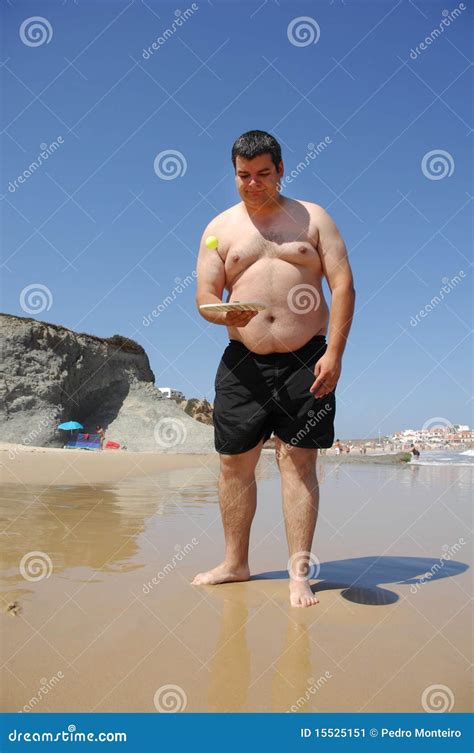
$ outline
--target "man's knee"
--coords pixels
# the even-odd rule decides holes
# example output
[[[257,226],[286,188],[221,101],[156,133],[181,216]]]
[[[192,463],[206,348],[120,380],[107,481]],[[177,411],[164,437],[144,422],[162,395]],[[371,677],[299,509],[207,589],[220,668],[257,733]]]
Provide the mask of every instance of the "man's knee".
[[[255,474],[255,469],[259,459],[263,442],[260,442],[256,447],[246,452],[230,455],[220,454],[220,464],[221,474],[225,476],[239,476],[245,478],[251,477]]]
[[[292,446],[288,446],[281,441],[276,449],[277,462],[281,474],[286,474],[297,475],[301,477],[310,476],[316,473],[317,449],[300,448]]]

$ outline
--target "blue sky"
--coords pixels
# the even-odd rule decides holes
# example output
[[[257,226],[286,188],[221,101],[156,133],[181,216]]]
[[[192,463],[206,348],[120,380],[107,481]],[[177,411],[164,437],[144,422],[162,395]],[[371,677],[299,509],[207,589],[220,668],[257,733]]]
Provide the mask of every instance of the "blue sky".
[[[471,311],[472,186],[469,180],[472,161],[472,12],[460,3],[394,1],[361,2],[205,1],[191,3],[61,0],[52,2],[8,0],[2,4],[2,249],[2,310],[106,337],[118,333],[138,340],[147,350],[158,385],[174,386],[190,397],[213,397],[214,374],[228,338],[225,327],[208,324],[195,310],[193,275],[200,235],[211,217],[238,201],[230,158],[231,144],[240,133],[255,128],[271,131],[282,143],[286,174],[303,161],[309,163],[287,187],[286,195],[320,203],[333,216],[347,245],[356,282],[356,313],[337,391],[336,433],[341,436],[370,436],[441,420],[472,424]],[[175,300],[144,326],[144,321],[174,289]],[[326,140],[327,148],[308,158],[308,145]],[[178,151],[169,163],[156,155]],[[38,168],[22,176],[34,160]]]

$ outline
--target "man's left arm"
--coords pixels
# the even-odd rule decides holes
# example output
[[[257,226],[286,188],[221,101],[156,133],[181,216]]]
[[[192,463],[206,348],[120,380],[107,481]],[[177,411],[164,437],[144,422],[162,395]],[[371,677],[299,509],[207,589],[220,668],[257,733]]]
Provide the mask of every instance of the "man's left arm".
[[[310,389],[317,398],[322,397],[335,389],[340,376],[342,365],[342,356],[345,348],[353,317],[355,297],[355,292],[352,273],[345,244],[336,225],[330,216],[323,208],[318,206],[312,213],[312,220],[316,223],[318,231],[318,248],[323,268],[323,273],[327,280],[331,293],[331,301],[328,340],[328,346],[324,355],[317,363],[315,367],[315,381]]]

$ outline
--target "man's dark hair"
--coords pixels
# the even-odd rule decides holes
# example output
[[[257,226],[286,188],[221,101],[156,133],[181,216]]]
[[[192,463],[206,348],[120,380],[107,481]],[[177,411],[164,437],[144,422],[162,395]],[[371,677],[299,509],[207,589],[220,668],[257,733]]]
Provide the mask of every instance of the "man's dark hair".
[[[249,160],[266,153],[270,153],[274,166],[278,169],[282,157],[281,152],[281,147],[277,140],[270,134],[264,131],[254,130],[242,134],[235,142],[232,148],[232,160],[235,170],[237,155],[245,159]]]

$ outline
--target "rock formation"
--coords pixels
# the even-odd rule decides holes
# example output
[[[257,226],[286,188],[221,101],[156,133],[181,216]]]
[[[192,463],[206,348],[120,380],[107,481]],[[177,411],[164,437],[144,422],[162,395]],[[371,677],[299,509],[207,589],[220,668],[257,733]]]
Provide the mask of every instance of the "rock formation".
[[[118,442],[131,451],[206,453],[214,451],[212,428],[191,418],[174,400],[166,399],[154,385],[155,380],[146,352],[137,342],[118,335],[106,338],[75,332],[65,327],[28,318],[2,314],[0,318],[0,336],[2,344],[2,366],[0,384],[0,440],[39,446],[62,447],[68,434],[56,428],[59,423],[69,420],[79,421],[87,431],[94,432],[96,424],[101,424],[106,432],[106,438]]]

